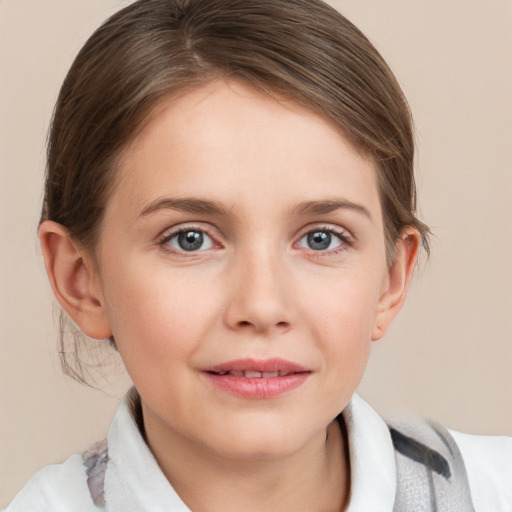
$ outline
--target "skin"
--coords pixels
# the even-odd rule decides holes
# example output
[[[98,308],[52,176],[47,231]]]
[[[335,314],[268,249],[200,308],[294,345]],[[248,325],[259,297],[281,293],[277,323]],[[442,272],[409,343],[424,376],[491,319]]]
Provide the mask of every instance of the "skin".
[[[372,341],[381,338],[402,306],[418,248],[418,233],[408,228],[396,245],[396,259],[390,267],[386,262],[385,239],[374,163],[351,146],[338,128],[320,116],[285,100],[277,101],[237,82],[217,81],[162,103],[154,117],[124,152],[103,222],[99,246],[94,256],[69,237],[64,227],[49,221],[41,225],[40,236],[47,269],[55,294],[64,308],[86,334],[99,339],[113,337],[129,374],[141,395],[147,440],[164,473],[192,510],[343,510],[347,503],[350,478],[346,441],[334,418],[346,407],[364,372]],[[242,398],[217,389],[201,371],[207,366],[242,358],[265,359],[277,356],[306,367],[310,373],[302,385],[279,396],[262,400]],[[179,228],[205,233],[200,250],[183,251],[175,234]],[[217,212],[176,209],[176,200],[207,200],[221,207]],[[328,249],[312,248],[306,234],[319,231],[332,234]],[[323,208],[300,210],[307,202],[322,202]],[[339,206],[329,212],[325,202]]]

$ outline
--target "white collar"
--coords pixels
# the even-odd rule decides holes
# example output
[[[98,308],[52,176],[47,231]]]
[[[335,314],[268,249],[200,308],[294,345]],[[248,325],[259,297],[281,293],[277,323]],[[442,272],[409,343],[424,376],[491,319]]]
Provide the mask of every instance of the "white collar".
[[[131,412],[131,402],[134,392],[133,387],[125,397],[118,409],[108,434],[108,443],[109,461],[105,477],[105,498],[107,505],[107,510],[123,510],[123,512],[140,512],[141,510],[149,512],[190,512],[189,508],[184,504],[161,470],[157,462],[142,436]]]
[[[120,510],[127,512],[145,510],[153,512],[190,512],[163,474],[151,452],[142,437],[130,411],[130,393],[127,394],[117,412],[108,434],[109,462],[105,482],[107,509]],[[347,428],[351,471],[351,484],[350,501],[347,512],[389,511],[393,509],[396,490],[396,472],[395,457],[391,439],[387,426],[377,413],[359,396],[354,395],[342,414]]]
[[[396,490],[396,468],[395,455],[389,430],[382,418],[361,398],[357,395],[353,395],[350,403],[343,411],[348,437],[351,478],[350,502],[346,512],[367,512],[392,511],[394,506]]]

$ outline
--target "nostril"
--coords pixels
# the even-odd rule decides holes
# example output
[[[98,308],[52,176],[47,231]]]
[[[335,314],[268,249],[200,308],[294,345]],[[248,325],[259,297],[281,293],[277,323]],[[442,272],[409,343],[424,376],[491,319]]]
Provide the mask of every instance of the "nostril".
[[[276,323],[276,327],[285,328],[286,328],[289,326],[288,322],[283,321]],[[241,327],[244,327],[253,325],[251,322],[247,321],[241,321],[237,324]]]

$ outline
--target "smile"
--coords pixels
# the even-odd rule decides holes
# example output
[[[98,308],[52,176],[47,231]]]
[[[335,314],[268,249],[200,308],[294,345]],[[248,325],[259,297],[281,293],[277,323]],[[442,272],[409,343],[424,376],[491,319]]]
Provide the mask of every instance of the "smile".
[[[305,382],[312,372],[303,366],[278,358],[265,360],[243,359],[231,361],[222,364],[204,368],[202,372],[206,379],[218,389],[243,398],[256,399],[267,399],[280,396],[298,387]]]

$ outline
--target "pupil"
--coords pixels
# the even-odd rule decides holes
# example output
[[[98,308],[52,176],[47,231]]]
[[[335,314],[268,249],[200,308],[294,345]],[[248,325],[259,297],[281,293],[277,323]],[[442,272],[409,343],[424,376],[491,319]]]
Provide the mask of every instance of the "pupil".
[[[308,243],[311,249],[316,250],[324,250],[328,248],[331,242],[331,237],[330,233],[322,231],[319,231],[308,234]]]
[[[195,231],[190,231],[186,232],[181,232],[178,237],[178,242],[181,248],[186,251],[193,251],[198,249],[202,246],[203,242],[203,234],[199,232]]]

